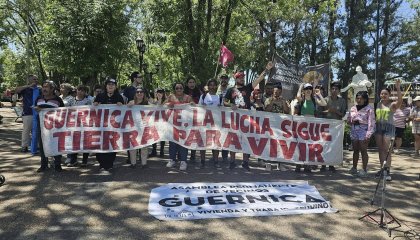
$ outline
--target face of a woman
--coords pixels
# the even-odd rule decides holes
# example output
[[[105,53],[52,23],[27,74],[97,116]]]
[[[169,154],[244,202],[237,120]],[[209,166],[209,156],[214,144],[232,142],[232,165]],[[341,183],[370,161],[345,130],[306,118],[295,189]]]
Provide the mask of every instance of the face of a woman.
[[[357,105],[364,105],[365,103],[365,99],[361,96],[356,96],[356,101]]]
[[[187,83],[188,88],[193,89],[195,88],[196,84],[194,79],[189,79]]]
[[[108,83],[106,86],[107,92],[112,93],[116,90],[116,85],[113,83]]]
[[[183,93],[183,86],[181,84],[177,84],[175,87],[175,94],[180,95],[184,94]]]
[[[215,82],[210,82],[208,85],[208,91],[213,92],[217,90],[217,86]]]
[[[312,89],[305,89],[304,92],[305,96],[310,96],[312,93]]]
[[[64,86],[60,86],[60,94],[64,95],[68,95],[68,92]]]
[[[388,91],[384,89],[384,90],[381,91],[380,96],[381,100],[389,100],[389,95],[390,95]]]
[[[283,89],[278,88],[274,88],[273,93],[273,95],[277,98],[281,96],[282,90]]]
[[[82,90],[77,89],[77,97],[80,99],[84,98],[85,96],[86,98],[86,92]]]
[[[136,91],[136,95],[139,99],[143,99],[144,97],[144,91],[140,90],[138,90]]]

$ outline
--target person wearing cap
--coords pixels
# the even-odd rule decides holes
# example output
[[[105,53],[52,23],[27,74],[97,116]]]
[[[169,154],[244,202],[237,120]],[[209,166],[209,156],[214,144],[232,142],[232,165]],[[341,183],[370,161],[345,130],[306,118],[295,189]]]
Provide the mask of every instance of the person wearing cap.
[[[105,92],[98,94],[95,98],[93,105],[97,106],[100,104],[115,104],[119,106],[123,105],[124,99],[119,93],[117,89],[117,80],[108,77],[105,82]],[[116,152],[108,152],[106,153],[96,153],[96,158],[99,163],[100,170],[103,169],[108,172],[112,171],[113,166],[116,156]]]
[[[160,106],[164,104],[166,100],[166,96],[165,91],[163,88],[157,88],[155,94],[154,93],[155,98],[149,101],[151,105],[156,105]],[[148,157],[153,157],[157,156],[157,143],[153,143],[155,144],[152,144],[152,152],[150,153]],[[160,152],[159,156],[162,158],[164,157],[164,153],[165,141],[161,141],[160,144]]]
[[[340,96],[339,95],[341,87],[341,84],[338,82],[332,82],[330,85],[330,95],[325,98],[327,105],[322,115],[323,116],[328,119],[332,119],[341,120],[344,116],[346,112],[347,108],[347,105],[345,99]],[[319,171],[326,171],[326,165],[322,165],[322,166]],[[333,166],[329,166],[329,170],[333,172],[335,171],[335,167]]]
[[[259,77],[250,83],[245,85],[244,81],[245,76],[244,72],[238,72],[234,74],[235,82],[235,86],[228,89],[224,101],[224,106],[233,108],[231,110],[235,110],[239,108],[244,109],[251,109],[251,95],[254,89],[264,78],[265,74],[269,72],[274,65],[271,61],[267,63],[266,68],[259,76]],[[244,153],[243,158],[242,167],[248,171],[250,171],[249,164],[249,159],[250,155]],[[229,167],[230,169],[234,169],[236,167],[235,158],[235,152],[230,152],[231,157]]]
[[[313,88],[311,84],[309,83],[302,83],[299,88],[297,95],[297,99],[299,103],[300,107],[300,115],[314,117],[315,115],[315,111],[317,106],[326,106],[327,104],[324,99],[321,93],[320,89],[315,89],[315,94],[313,94]],[[310,173],[312,168],[308,165],[304,165],[304,171],[308,173]],[[295,172],[300,172],[302,166],[301,164],[297,164],[295,170]]]
[[[63,100],[54,93],[56,87],[53,81],[47,81],[42,84],[42,94],[35,100],[34,105],[34,110],[38,112],[45,108],[53,108],[64,107]],[[41,158],[41,165],[37,172],[43,172],[48,170],[48,159],[45,155],[41,135],[40,119],[38,115],[37,119],[38,123],[38,140]],[[61,165],[61,161],[62,155],[54,156],[54,169],[57,173],[62,171]]]
[[[129,102],[133,100],[136,94],[136,91],[137,87],[143,87],[144,89],[143,82],[143,77],[139,72],[135,71],[130,75],[130,79],[132,84],[124,89],[123,94],[127,99],[127,102]],[[145,88],[145,91],[146,97],[149,97],[149,93]]]
[[[146,168],[147,166],[148,149],[149,148],[145,147],[138,150],[137,149],[133,150],[129,150],[130,162],[131,162],[130,166],[131,168],[135,168],[136,167],[137,157],[137,152],[140,151],[141,167],[142,168]],[[149,104],[148,100],[146,96],[145,89],[142,87],[137,87],[136,90],[136,94],[134,97],[134,99],[129,102],[128,101],[127,107],[131,107],[135,105],[147,105]]]
[[[388,153],[390,144],[395,137],[395,127],[394,123],[393,116],[395,112],[400,106],[402,102],[401,85],[401,81],[397,79],[395,85],[397,92],[397,101],[393,101],[390,97],[391,94],[391,90],[387,88],[382,89],[380,93],[380,102],[377,103],[377,106],[375,111],[376,115],[376,121],[375,138],[378,149],[380,164],[382,168],[384,162],[386,162],[386,180],[391,181],[392,179],[390,174],[391,160],[391,153]],[[376,177],[381,176],[381,170],[379,170],[376,175]]]
[[[410,112],[409,120],[410,120],[413,122],[412,127],[412,132],[414,136],[415,140],[415,148],[414,157],[419,157],[420,143],[420,96],[416,96],[413,100],[413,106]]]
[[[35,75],[29,75],[27,81],[28,84],[24,86],[20,86],[15,89],[16,94],[14,95],[20,94],[23,98],[23,103],[22,116],[23,126],[21,138],[21,148],[22,146],[21,152],[25,153],[29,151],[28,148],[31,142],[31,135],[32,131],[34,110],[32,108],[34,101],[37,97],[40,91],[38,84],[38,77]]]
[[[406,126],[406,124],[410,115],[410,110],[407,106],[407,100],[403,99],[401,106],[397,109],[396,110],[394,114],[395,135],[395,145],[392,153],[399,154],[399,150],[402,144],[402,140]]]

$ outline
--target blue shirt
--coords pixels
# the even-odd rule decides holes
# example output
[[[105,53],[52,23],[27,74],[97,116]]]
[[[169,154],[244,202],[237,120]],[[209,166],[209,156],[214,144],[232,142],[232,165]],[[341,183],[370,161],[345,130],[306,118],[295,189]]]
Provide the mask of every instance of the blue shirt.
[[[22,116],[28,116],[33,115],[32,108],[34,102],[33,95],[35,89],[37,89],[40,91],[39,87],[38,86],[34,87],[26,88],[19,93],[22,95],[23,101],[23,111]]]

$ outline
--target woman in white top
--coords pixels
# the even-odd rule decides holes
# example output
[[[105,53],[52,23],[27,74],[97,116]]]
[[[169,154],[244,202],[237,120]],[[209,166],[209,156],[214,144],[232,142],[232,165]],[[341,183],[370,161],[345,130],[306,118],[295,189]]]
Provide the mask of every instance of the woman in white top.
[[[208,106],[220,106],[221,104],[221,96],[216,93],[217,91],[218,83],[215,79],[212,79],[208,80],[207,85],[208,92],[201,95],[199,101],[199,105]],[[212,150],[213,162],[214,160],[214,165],[216,168],[220,168],[218,161],[219,150]],[[200,152],[201,164],[201,168],[204,168],[205,164],[205,160],[206,150],[201,150]]]

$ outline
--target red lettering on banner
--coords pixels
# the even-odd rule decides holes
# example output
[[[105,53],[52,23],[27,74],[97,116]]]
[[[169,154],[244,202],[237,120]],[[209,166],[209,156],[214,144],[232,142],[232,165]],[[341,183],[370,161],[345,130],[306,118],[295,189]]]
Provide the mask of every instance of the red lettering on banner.
[[[250,125],[245,125],[245,121],[249,119],[249,116],[247,115],[242,115],[240,119],[240,124],[241,128],[240,126],[242,132],[244,133],[248,133],[249,131]]]
[[[231,128],[233,130],[238,130],[239,128],[239,124],[240,114],[238,113],[235,114],[234,112],[231,112],[231,120],[230,118]],[[235,117],[236,114],[236,119]]]
[[[281,126],[280,126],[283,133],[283,137],[288,138],[289,138],[293,135],[292,134],[286,126],[290,126],[291,125],[291,121],[289,120],[284,120],[281,122]]]
[[[109,109],[105,109],[104,112],[104,118],[103,127],[108,127],[109,115]]]
[[[69,131],[65,131],[67,132],[57,132],[53,133],[53,137],[55,138],[55,137],[59,138],[57,140],[58,152],[65,151],[65,139],[67,136],[71,136],[71,132]]]
[[[110,145],[112,146],[112,150],[119,150],[119,146],[118,146],[117,142],[120,138],[120,136],[119,132],[113,131],[103,131],[103,137],[102,146],[102,150],[108,150],[110,149]]]
[[[270,157],[273,158],[277,158],[278,154],[277,140],[275,139],[270,139]]]
[[[173,138],[174,140],[179,142],[181,138],[182,139],[185,139],[186,137],[186,132],[185,130],[181,130],[174,127],[173,128]]]
[[[143,133],[141,141],[141,144],[144,145],[148,143],[150,139],[151,140],[155,141],[159,140],[160,137],[155,126],[147,126],[146,128],[145,126]]]
[[[324,162],[324,160],[322,156],[323,148],[324,147],[320,144],[308,144],[309,152],[309,161],[315,161],[315,157],[318,162]]]
[[[193,120],[192,125],[195,126],[202,126],[197,120],[197,114],[198,112],[196,108],[194,108],[193,111]]]
[[[266,145],[268,141],[268,138],[261,138],[260,137],[258,145],[256,142],[257,141],[255,137],[248,137],[248,141],[250,145],[251,149],[253,152],[253,154],[258,155],[260,156],[264,150]]]
[[[228,132],[226,139],[223,146],[224,148],[228,148],[231,146],[229,145],[234,145],[235,149],[240,150],[242,150],[242,148],[238,137],[236,133],[230,132]]]
[[[182,122],[179,122],[180,118],[181,120],[181,116],[182,110],[180,109],[174,109],[173,120],[173,125],[177,126],[181,126]]]
[[[131,125],[130,126],[130,127],[134,127],[135,126],[134,121],[132,114],[132,111],[131,110],[127,110],[125,113],[121,126],[122,129],[125,129],[127,124]]]
[[[59,109],[58,111],[57,109],[55,120],[54,122],[56,130],[57,129],[59,129],[63,127],[65,122],[65,118],[67,111],[67,109]]]
[[[269,118],[264,118],[261,129],[261,134],[265,134],[265,132],[269,132],[272,137],[273,133],[273,132],[270,125],[270,121]]]
[[[308,131],[303,131],[303,128],[307,129],[307,124],[306,122],[302,122],[298,127],[297,129],[299,137],[305,140],[309,140],[309,136]]]
[[[322,138],[326,141],[332,141],[332,138],[329,132],[329,124],[322,124],[321,127],[320,131],[322,135]]]
[[[228,124],[226,121],[226,113],[225,111],[221,111],[222,125],[223,128],[230,128],[229,122]]]
[[[83,127],[87,127],[88,126],[87,121],[87,117],[89,114],[89,110],[85,109],[81,110],[79,110],[77,114],[77,125],[75,126],[80,127],[83,125]]]
[[[319,141],[320,140],[319,127],[320,127],[319,124],[311,123],[309,125],[309,131],[311,136],[311,140],[315,141]]]
[[[306,144],[304,143],[298,143],[299,155],[299,161],[306,161]]]
[[[44,116],[44,127],[48,130],[52,129],[54,126],[54,121],[53,116],[55,113],[55,111],[53,110],[49,110],[51,111],[46,112]]]
[[[212,142],[213,143],[218,147],[222,147],[221,146],[220,140],[221,134],[219,130],[206,130],[206,146],[212,146]]]
[[[162,118],[164,122],[168,122],[169,119],[173,111],[173,109],[170,109],[166,110],[162,110],[160,111],[161,113]]]
[[[151,117],[154,113],[154,111],[147,111],[147,113],[144,111],[140,111],[141,116],[143,123],[148,123]]]
[[[102,114],[102,109],[91,109],[90,112],[89,120],[89,124],[88,127],[93,127],[93,124],[95,127],[99,127],[101,126]]]
[[[76,114],[77,110],[75,109],[68,109],[67,116],[66,126],[67,128],[71,127],[75,127],[76,125]]]
[[[81,135],[81,131],[73,131],[73,139],[72,143],[73,147],[72,149],[73,151],[77,151],[80,150],[80,145]]]
[[[292,124],[292,130],[293,136],[294,138],[298,138],[297,129],[297,125],[298,123],[293,121]]]
[[[116,121],[116,117],[117,117],[121,115],[121,111],[119,110],[114,110],[111,114],[110,123],[112,127],[116,128],[120,128],[120,124],[121,126],[120,122],[118,122]]]
[[[101,148],[100,144],[101,138],[100,139],[101,131],[85,131],[84,134],[83,149],[86,150],[97,150]]]
[[[295,151],[297,144],[296,142],[290,142],[290,146],[288,148],[287,143],[285,140],[279,140],[279,143],[282,150],[283,156],[285,160],[290,160],[292,159],[295,152]]]
[[[129,132],[124,132],[123,135],[123,148],[125,148],[126,149],[132,147],[130,146],[135,147],[139,146],[139,144],[137,140],[138,135],[138,131],[131,131]]]
[[[255,117],[255,119],[251,115],[250,120],[250,133],[254,133],[254,130],[256,134],[260,134],[261,129],[260,128],[260,124],[259,126],[260,119],[259,117]]]
[[[187,140],[186,138],[185,144],[186,146],[190,146],[194,143],[196,143],[198,147],[204,147],[203,139],[202,138],[199,130],[192,129],[189,134]]]
[[[215,123],[214,122],[214,118],[211,110],[206,110],[205,116],[204,117],[203,124],[201,125],[206,126],[207,126],[209,123],[211,127],[214,127]]]

